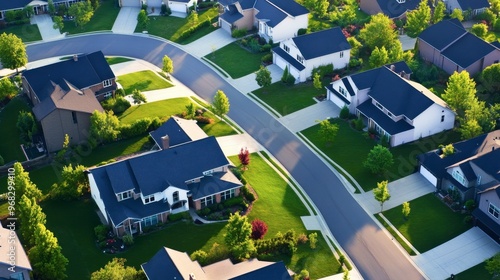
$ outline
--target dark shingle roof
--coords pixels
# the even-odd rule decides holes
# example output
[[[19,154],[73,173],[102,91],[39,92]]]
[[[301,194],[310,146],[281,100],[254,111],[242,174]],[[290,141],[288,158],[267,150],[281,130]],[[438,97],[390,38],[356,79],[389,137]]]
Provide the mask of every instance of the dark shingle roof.
[[[406,11],[410,11],[416,9],[420,1],[411,0],[407,0],[403,3],[399,3],[393,0],[377,0],[377,2],[383,13],[389,17],[390,18],[394,18],[399,17],[405,13]]]
[[[421,32],[418,38],[426,42],[435,48],[440,51],[462,36],[467,32],[460,22],[454,18],[450,20],[444,20],[437,23],[428,27],[428,28]],[[461,52],[464,54],[467,52]]]
[[[463,11],[466,11],[470,9],[472,10],[486,8],[490,7],[488,0],[458,0],[458,3]]]
[[[243,18],[243,15],[240,13],[239,12],[234,4],[230,4],[232,5],[227,6],[227,10],[221,15],[221,18],[229,23],[233,23],[242,18]]]
[[[463,68],[467,68],[469,66],[482,58],[496,49],[495,47],[483,40],[468,32],[441,53],[449,59]],[[474,50],[472,51],[463,51],[465,50]]]
[[[287,270],[283,262],[280,261],[264,267],[247,273],[230,279],[231,280],[244,280],[265,279],[276,279],[285,280],[292,279]]]
[[[359,73],[352,75],[351,74],[351,78],[354,83],[359,90],[370,88],[373,84],[377,78],[379,72],[379,68],[375,68],[377,69],[373,69]]]
[[[358,110],[366,116],[372,119],[382,128],[389,134],[393,135],[410,130],[415,128],[406,122],[402,119],[396,122],[389,117],[381,111],[374,105],[372,103],[370,99],[368,99],[357,107]]]
[[[500,236],[500,224],[499,224],[491,218],[492,216],[484,212],[479,208],[477,208],[472,211],[472,215],[497,235]],[[500,193],[499,195],[497,190],[497,194],[500,198]],[[500,187],[496,189],[500,191]]]
[[[309,13],[309,12],[306,8],[295,1],[293,0],[268,0],[266,1],[270,2],[286,12],[288,14],[295,17]],[[258,0],[256,1],[260,1],[262,0]]]
[[[150,135],[154,140],[159,147],[162,148],[162,142],[161,137],[168,135],[169,137],[169,146],[172,147],[181,144],[207,137],[207,136],[197,125],[194,120],[186,120],[173,116],[167,120],[167,121],[154,131],[150,132]]]
[[[335,89],[333,87],[332,83],[329,84],[325,87],[344,102],[347,104],[350,104],[350,101],[344,96]]]
[[[178,280],[184,279],[183,277],[165,248],[162,248],[147,262],[141,265],[144,272],[149,280],[180,279]]]
[[[406,74],[412,74],[412,71],[405,61],[397,61],[399,62],[391,63],[384,66],[388,68],[389,69],[391,69],[392,66],[394,66],[394,72],[399,73],[403,72]]]
[[[469,162],[466,162],[459,164],[459,166],[463,173],[467,181],[474,181],[478,178],[477,177],[472,168]]]
[[[28,4],[33,0],[0,0],[0,10],[5,11],[5,10],[20,9],[24,8],[27,4]]]
[[[328,29],[303,35],[292,38],[293,41],[305,59],[310,59],[346,50],[351,49],[351,47],[339,27]]]
[[[241,182],[237,179],[233,173],[229,172],[219,172],[212,174],[212,176],[205,176],[197,183],[190,184],[189,187],[192,199],[195,200],[211,195],[235,188],[241,187]]]
[[[287,17],[287,14],[275,6],[271,4],[266,0],[257,0],[255,4],[254,8],[258,10],[258,13],[254,16],[258,19],[266,22],[267,25],[271,27],[275,27],[276,26]]]
[[[492,45],[498,49],[500,49],[500,41],[495,41],[490,44]]]
[[[475,164],[484,171],[498,180],[500,180],[500,149],[496,149],[473,160],[471,162]]]
[[[105,80],[115,78],[115,76],[105,59],[101,51],[79,56],[77,61],[70,59],[56,63],[24,71],[23,75],[31,86],[41,102],[48,98],[52,92],[53,87],[51,85],[52,82],[60,85],[65,84],[65,80],[74,85],[77,89],[81,89],[98,84]]]
[[[349,92],[350,96],[354,96],[355,94],[355,93],[350,83],[348,78],[347,77],[343,77],[345,78],[342,78],[342,81],[348,92]]]
[[[275,54],[281,57],[287,61],[288,63],[299,71],[301,71],[306,68],[305,67],[305,66],[292,57],[285,51],[279,47],[276,47],[271,50],[275,53]]]

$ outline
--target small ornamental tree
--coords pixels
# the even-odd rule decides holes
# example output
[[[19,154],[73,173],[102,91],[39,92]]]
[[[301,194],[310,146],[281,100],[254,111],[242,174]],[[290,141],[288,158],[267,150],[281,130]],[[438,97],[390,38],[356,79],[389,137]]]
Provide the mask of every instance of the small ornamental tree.
[[[325,142],[325,145],[331,144],[334,140],[338,132],[339,128],[340,127],[336,124],[332,124],[329,120],[330,119],[326,119],[324,120],[319,122],[320,126],[320,128],[318,132]]]
[[[91,274],[91,280],[98,280],[121,279],[127,279],[134,280],[145,279],[142,271],[135,268],[131,266],[125,266],[126,259],[120,258],[113,258],[113,260],[108,262],[105,266],[96,271]]]
[[[474,24],[471,29],[471,33],[472,33],[478,37],[483,38],[483,40],[486,36],[488,32],[488,27],[486,24],[482,23],[477,23],[479,24]]]
[[[174,71],[174,67],[173,62],[169,56],[165,55],[162,60],[162,70],[169,75]]]
[[[500,253],[497,253],[495,256],[488,260],[486,260],[486,264],[485,267],[488,272],[493,276],[493,278],[497,277],[500,273]]]
[[[53,19],[53,28],[56,29],[62,30],[64,28],[64,24],[63,19],[61,16],[54,16]]]
[[[215,95],[213,99],[212,106],[213,111],[217,116],[221,117],[221,116],[226,114],[229,112],[230,104],[228,99],[224,92],[222,90],[218,90]]]
[[[394,162],[392,153],[385,147],[381,145],[377,145],[370,151],[366,160],[363,164],[366,168],[370,169],[371,172],[375,174],[382,175],[388,170],[388,168],[392,166]]]
[[[385,180],[384,181],[377,183],[377,188],[374,189],[373,192],[375,200],[376,200],[380,203],[381,209],[381,213],[383,210],[383,204],[390,199],[391,196],[388,189],[388,182],[389,181]]]
[[[138,15],[137,18],[138,25],[144,30],[147,29],[147,28],[149,24],[149,17],[147,15],[146,11],[141,9],[141,10]]]
[[[439,22],[444,18],[446,7],[443,1],[438,1],[438,2],[435,8],[434,9],[432,16],[432,20],[433,24],[435,24]]]
[[[383,45],[381,48],[375,47],[371,54],[369,58],[369,61],[370,67],[374,68],[379,67],[388,63],[389,61],[389,56],[387,51],[385,47]]]
[[[408,219],[408,218],[410,214],[411,209],[410,207],[410,203],[408,202],[404,202],[402,205],[402,213],[404,218],[407,219]]]
[[[321,77],[319,73],[317,72],[316,72],[313,77],[313,84],[314,88],[319,89],[317,90],[321,90],[323,86],[322,85]]]
[[[0,61],[4,68],[15,69],[18,74],[18,68],[27,65],[28,59],[25,46],[21,39],[14,34],[10,33],[9,34],[5,33],[0,34]]]
[[[271,85],[272,80],[270,71],[265,67],[264,66],[260,66],[260,68],[256,73],[256,78],[257,84],[261,87],[266,87],[270,85]]]
[[[238,157],[242,166],[243,166],[243,170],[247,170],[250,163],[250,154],[247,148],[241,148],[240,152],[238,155]]]
[[[454,9],[450,15],[450,18],[454,18],[460,20],[458,21],[462,21],[464,20],[463,11],[457,8],[455,9]]]
[[[314,233],[310,233],[308,236],[310,244],[310,248],[312,249],[316,249],[317,245],[317,232],[312,232]]]
[[[255,240],[259,239],[263,239],[264,236],[267,232],[268,228],[267,224],[263,221],[258,219],[256,219],[252,221],[252,229],[251,238]]]
[[[26,143],[31,143],[34,135],[38,132],[38,127],[36,122],[31,112],[21,111],[19,113],[16,125],[20,133],[21,142]]]
[[[132,93],[132,96],[134,104],[148,103],[147,102],[146,97],[140,90],[136,89],[134,89]]]

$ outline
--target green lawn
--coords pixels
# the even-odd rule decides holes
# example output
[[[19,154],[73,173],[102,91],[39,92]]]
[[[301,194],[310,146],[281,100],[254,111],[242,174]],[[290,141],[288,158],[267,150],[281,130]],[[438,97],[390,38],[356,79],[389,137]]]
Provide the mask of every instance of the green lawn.
[[[203,115],[212,119],[214,123],[208,124],[204,124],[198,123],[198,124],[207,135],[218,137],[238,134],[238,132],[236,131],[223,120],[221,120],[214,115],[214,114],[209,111],[206,111]]]
[[[234,42],[216,51],[205,56],[205,58],[215,63],[230,75],[234,79],[242,77],[257,71],[261,64],[261,59],[266,53],[252,53],[246,50],[241,47],[235,42]]]
[[[129,58],[123,57],[106,57],[106,61],[107,61],[109,65],[117,64],[130,61],[134,60]]]
[[[464,223],[465,214],[455,213],[431,193],[411,201],[410,202],[411,213],[408,220],[405,221],[402,215],[402,205],[383,212],[384,215],[413,246],[421,253],[429,250],[459,235],[469,229],[471,226]]]
[[[112,0],[104,0],[100,2],[100,5],[89,22],[82,27],[77,27],[74,22],[68,21],[64,22],[64,27],[60,32],[68,32],[70,35],[73,34],[96,31],[110,31],[120,10],[120,8],[116,5],[116,1]]]
[[[460,273],[456,275],[455,276],[454,280],[488,280],[493,279],[491,274],[485,269],[485,262],[483,262],[479,264]]]
[[[186,44],[195,40],[215,30],[215,28],[211,26],[203,27],[198,30],[193,34],[184,40],[179,41],[179,36],[186,30],[194,26],[188,22],[187,18],[181,18],[170,16],[166,17],[162,16],[151,16],[147,30],[149,34],[155,35],[179,43]],[[199,20],[197,21],[200,23],[208,19],[210,19],[213,23],[218,15],[217,7],[200,12],[198,16]],[[141,27],[137,26],[135,32],[142,32],[143,30]]]
[[[0,154],[4,159],[5,163],[8,163],[12,161],[25,161],[26,159],[22,150],[20,146],[21,145],[19,133],[18,129],[16,126],[18,114],[22,110],[31,112],[30,108],[24,100],[18,96],[10,101],[0,112],[0,125],[2,133],[2,139],[0,142]]]
[[[318,90],[313,87],[312,83],[301,83],[293,86],[289,86],[279,81],[265,88],[261,88],[253,92],[256,96],[283,116],[294,112],[314,104],[316,103],[312,98],[323,93],[323,90]]]
[[[143,135],[127,139],[96,147],[92,151],[89,155],[83,155],[81,159],[78,163],[88,167],[93,166],[106,161],[122,156],[131,154],[151,148],[152,144],[149,139],[149,135]]]
[[[173,86],[172,84],[158,75],[154,72],[150,70],[145,70],[143,71],[135,72],[119,76],[118,76],[117,80],[123,87],[127,95],[132,93],[135,89],[142,91],[147,91],[168,88]]]
[[[395,147],[390,149],[394,157],[394,165],[390,168],[385,176],[374,176],[363,164],[370,150],[376,145],[375,141],[365,137],[362,133],[352,129],[346,121],[335,119],[331,121],[339,125],[339,131],[333,143],[327,146],[318,133],[319,129],[319,124],[302,131],[303,135],[330,158],[344,168],[361,186],[366,191],[373,189],[378,181],[387,180],[392,181],[406,176],[416,171],[417,164],[416,157],[418,155],[437,148],[439,144],[447,144],[455,142],[459,140],[459,136],[457,132],[451,131],[442,133],[421,139],[421,140]]]
[[[5,27],[4,29],[0,29],[0,33],[10,33],[14,34],[18,37],[24,42],[38,41],[42,40],[42,38],[39,30],[37,25],[25,24],[23,25],[17,25]]]

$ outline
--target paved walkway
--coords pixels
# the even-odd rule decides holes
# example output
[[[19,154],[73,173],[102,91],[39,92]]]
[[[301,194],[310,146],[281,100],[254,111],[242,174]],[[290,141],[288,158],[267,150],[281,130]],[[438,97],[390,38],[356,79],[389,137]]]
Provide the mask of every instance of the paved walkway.
[[[322,230],[322,228],[320,224],[319,217],[317,216],[302,216],[300,217],[307,231],[308,230]]]
[[[404,202],[413,200],[424,195],[435,191],[435,187],[423,177],[420,173],[417,172],[395,181],[389,183],[388,187],[391,198],[384,203],[384,210],[390,209],[400,205]],[[362,194],[355,194],[354,196],[357,200],[365,209],[365,210],[371,214],[380,213],[380,203],[374,199],[373,190]]]
[[[202,57],[233,42],[238,39],[232,37],[229,33],[221,28],[220,28],[191,43],[184,46],[183,47],[186,51],[193,55],[198,57]]]
[[[330,118],[338,117],[341,109],[332,102],[326,100],[318,103],[277,119],[291,131],[295,133],[315,125],[319,119],[319,121]]]
[[[245,76],[237,79],[234,79],[231,81],[234,87],[238,89],[241,93],[246,94],[260,88],[255,79],[256,77],[255,73],[251,73],[251,74]],[[276,65],[272,64],[266,67],[271,73],[272,83],[274,83],[281,80],[281,78],[283,74],[283,70]]]
[[[122,7],[116,19],[112,28],[113,33],[128,34],[133,34],[137,25],[137,17],[141,9],[140,7]]]
[[[242,148],[247,148],[250,153],[257,152],[263,150],[262,146],[249,135],[245,133],[246,134],[241,134],[228,136],[218,137],[216,138],[223,151],[226,156],[233,156],[239,154]]]
[[[47,14],[43,14],[41,15],[37,15],[33,16],[30,20],[31,24],[35,24],[37,25],[43,40],[44,41],[56,40],[64,38],[65,36],[60,33],[59,29],[55,29],[53,28],[53,24],[54,24],[51,17]]]
[[[455,238],[437,247],[417,256],[411,257],[429,279],[447,279],[452,274],[457,274],[465,270],[478,264],[491,257],[500,251],[500,245],[493,240],[480,229],[475,227]]]
[[[400,35],[399,37],[400,43],[401,41],[403,51],[410,50],[414,49],[416,41],[416,38],[412,38],[406,35]]]

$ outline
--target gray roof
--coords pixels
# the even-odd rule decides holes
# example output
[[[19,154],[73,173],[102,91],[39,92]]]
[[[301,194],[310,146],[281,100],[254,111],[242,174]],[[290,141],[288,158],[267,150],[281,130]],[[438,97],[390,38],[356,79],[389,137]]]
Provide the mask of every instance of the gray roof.
[[[218,172],[213,174],[210,176],[206,176],[201,179],[200,182],[191,184],[189,186],[190,191],[193,200],[197,200],[207,196],[211,195],[225,191],[236,188],[241,187],[241,183],[232,172]]]
[[[500,42],[498,41],[493,41],[495,42],[491,42],[491,46],[492,45],[498,49],[500,49]]]
[[[267,25],[271,27],[275,27],[276,26],[288,16],[284,11],[271,4],[270,4],[268,0],[256,0],[256,4],[255,2],[254,8],[258,10],[258,13],[254,17],[258,19],[266,22]]]
[[[343,77],[345,78],[342,78],[342,81],[348,92],[349,92],[350,96],[354,96],[355,94],[355,93],[350,83],[348,78],[347,77]]]
[[[405,13],[405,12],[410,11],[416,9],[420,1],[411,0],[407,0],[402,3],[398,3],[397,1],[391,0],[376,0],[378,4],[383,13],[389,17],[390,18],[395,18],[399,17]],[[375,1],[375,0],[371,0],[371,1]]]
[[[342,51],[352,49],[346,38],[341,31],[340,27],[333,27],[335,28],[328,29],[299,36],[292,38],[293,41],[305,59],[310,59],[327,55]]]
[[[461,67],[466,68],[490,53],[497,49],[494,46],[472,34],[468,32],[448,47],[442,51],[443,55]],[[472,51],[463,51],[465,50],[474,50]]]
[[[2,11],[16,9],[21,9],[23,8],[33,0],[0,0],[0,10]]]
[[[226,10],[225,11],[221,16],[221,18],[231,24],[244,17],[243,16],[236,8],[235,4],[231,4],[229,5],[228,5]]]
[[[308,14],[309,12],[306,8],[295,1],[293,0],[267,0],[265,1],[269,2],[283,10],[288,14],[295,17],[296,16],[305,15],[303,14]],[[262,0],[258,0],[256,1],[260,1]]]
[[[288,53],[278,46],[278,47],[273,48],[272,50],[274,53],[282,58],[292,66],[299,71],[301,71],[305,69],[305,66],[299,62]]]
[[[167,121],[154,131],[150,132],[150,135],[158,146],[158,147],[162,148],[162,142],[161,137],[168,135],[169,137],[169,146],[172,147],[177,145],[204,138],[208,137],[204,131],[198,126],[194,120],[186,120],[172,115]]]
[[[451,19],[449,20],[443,20],[437,23],[430,26],[420,33],[418,37],[419,39],[423,40],[438,50],[441,51],[453,42],[457,40],[467,32],[461,23],[456,19]]]
[[[372,87],[374,83],[378,77],[380,68],[376,68],[370,70],[355,74],[350,76],[352,80],[355,84],[358,89],[366,89]],[[391,66],[394,66],[394,73],[400,73],[404,71],[407,74],[411,74],[412,72],[408,65],[407,65],[405,61],[401,61],[392,63],[383,66],[388,69],[391,69]]]
[[[245,280],[266,279],[292,280],[292,278],[289,273],[283,262],[284,261],[280,261],[264,267],[244,274],[230,279],[231,280]]]
[[[472,10],[485,8],[489,8],[490,6],[488,0],[458,0],[458,3],[463,11],[466,11],[470,9]]]
[[[475,159],[471,160],[471,162],[475,164],[480,168],[491,176],[498,180],[500,180],[500,148],[496,148],[496,149],[479,157]],[[500,138],[498,138],[498,142],[500,143]]]
[[[371,99],[369,99],[356,107],[361,113],[375,121],[378,125],[388,133],[392,135],[395,135],[402,132],[414,129],[414,127],[402,119],[396,122],[393,120],[374,105],[372,104]]]
[[[149,280],[156,280],[177,279],[182,280],[184,278],[181,273],[176,266],[170,255],[168,253],[166,248],[162,248],[147,262],[141,265],[144,272]]]

